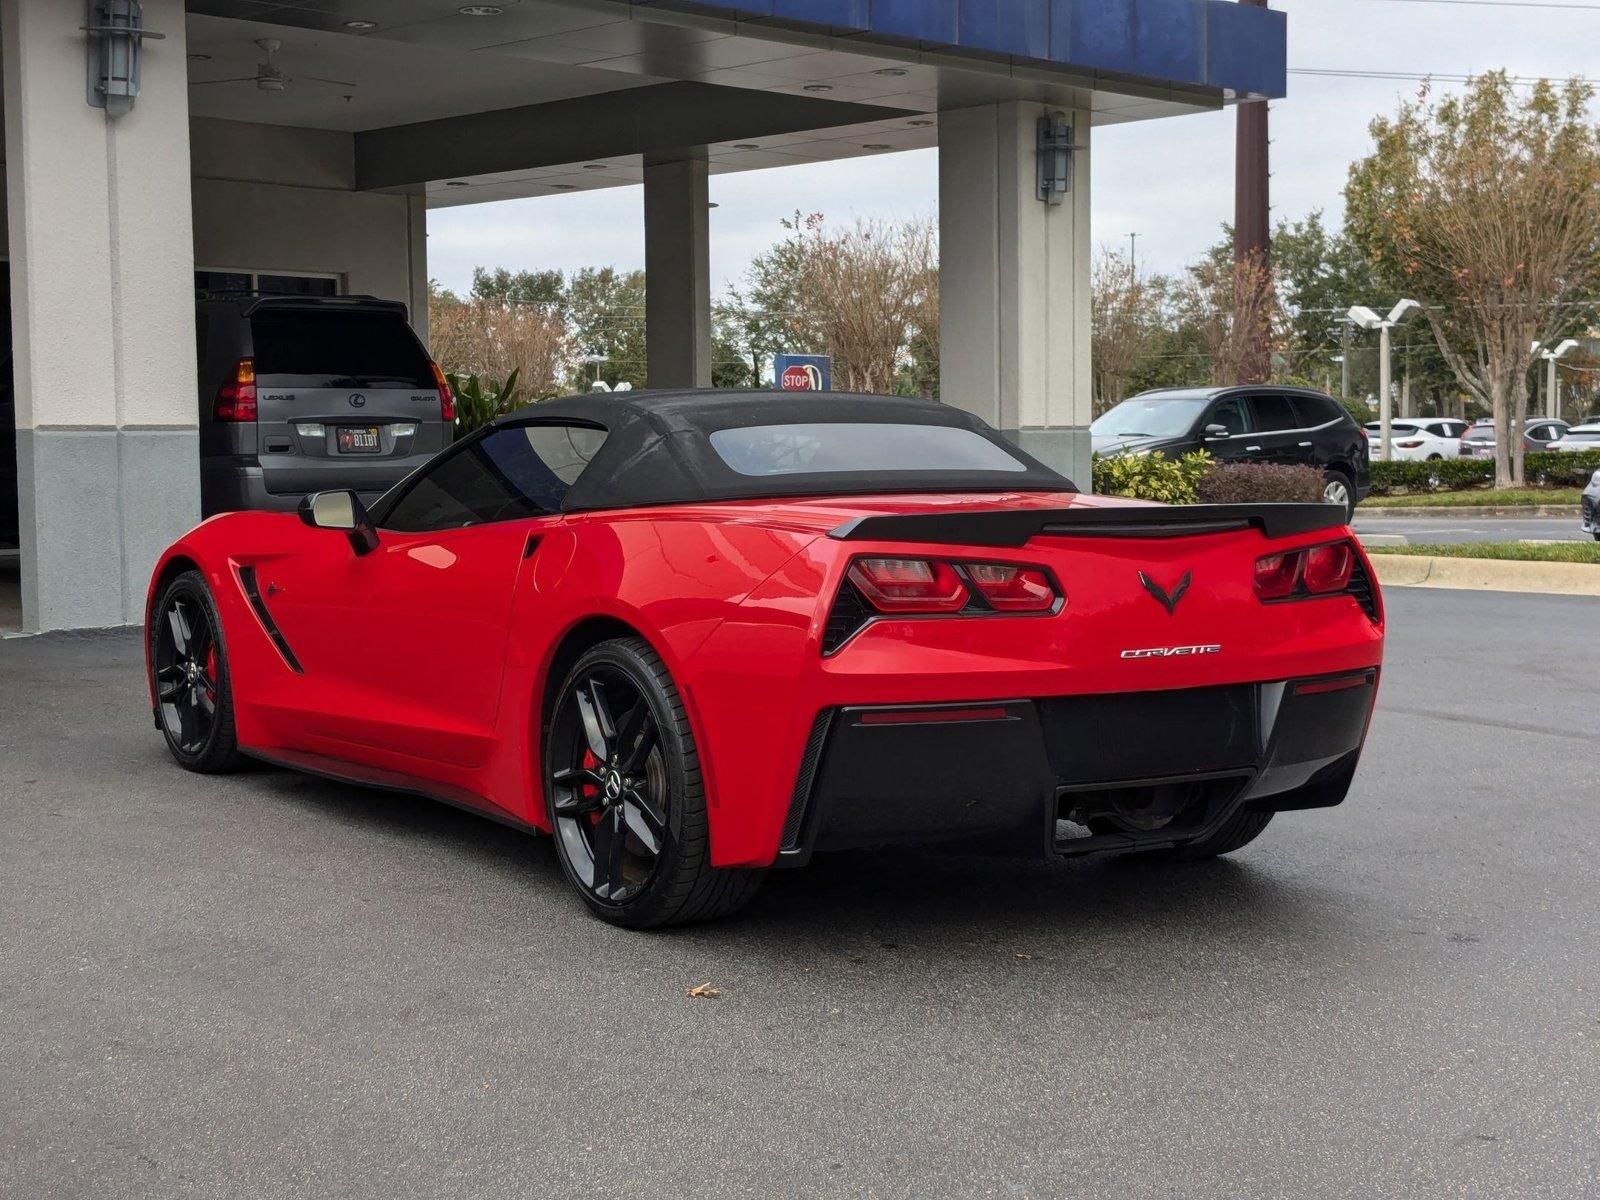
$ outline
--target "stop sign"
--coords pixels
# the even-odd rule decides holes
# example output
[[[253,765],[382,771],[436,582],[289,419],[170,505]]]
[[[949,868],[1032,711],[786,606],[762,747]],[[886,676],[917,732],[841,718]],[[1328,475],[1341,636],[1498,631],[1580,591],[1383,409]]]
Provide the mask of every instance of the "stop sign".
[[[789,365],[782,373],[780,380],[780,390],[818,390],[820,383],[820,373],[814,365]]]

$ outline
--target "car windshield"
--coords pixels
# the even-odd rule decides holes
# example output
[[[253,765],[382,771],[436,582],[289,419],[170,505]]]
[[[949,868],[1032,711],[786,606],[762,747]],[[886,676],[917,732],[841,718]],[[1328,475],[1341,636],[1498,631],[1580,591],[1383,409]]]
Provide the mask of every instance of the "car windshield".
[[[1115,406],[1091,424],[1091,434],[1096,437],[1178,437],[1189,432],[1210,401],[1208,396],[1148,396],[1128,399]]]

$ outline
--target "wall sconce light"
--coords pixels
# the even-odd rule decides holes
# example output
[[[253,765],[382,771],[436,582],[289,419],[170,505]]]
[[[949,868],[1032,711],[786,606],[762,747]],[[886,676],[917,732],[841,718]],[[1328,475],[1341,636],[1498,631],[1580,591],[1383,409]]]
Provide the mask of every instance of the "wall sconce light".
[[[138,0],[87,0],[87,21],[83,31],[88,35],[86,97],[91,106],[105,109],[109,118],[121,116],[132,109],[140,87],[140,46],[144,39],[162,39],[165,35],[142,27],[142,7]]]
[[[1048,205],[1060,205],[1072,188],[1073,162],[1073,126],[1062,113],[1047,113],[1039,118],[1037,124],[1037,198]]]

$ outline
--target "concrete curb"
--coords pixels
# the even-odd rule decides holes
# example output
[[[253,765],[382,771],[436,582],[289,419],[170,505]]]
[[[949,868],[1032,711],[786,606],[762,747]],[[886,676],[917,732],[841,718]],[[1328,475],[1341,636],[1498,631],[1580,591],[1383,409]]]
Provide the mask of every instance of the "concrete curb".
[[[1592,596],[1600,596],[1600,564],[1513,561],[1409,555],[1371,555],[1379,582],[1386,587],[1416,587]]]
[[[1357,507],[1357,518],[1366,517],[1428,518],[1465,519],[1491,517],[1570,517],[1576,520],[1581,514],[1577,505],[1487,506],[1452,505],[1448,506],[1385,506]]]

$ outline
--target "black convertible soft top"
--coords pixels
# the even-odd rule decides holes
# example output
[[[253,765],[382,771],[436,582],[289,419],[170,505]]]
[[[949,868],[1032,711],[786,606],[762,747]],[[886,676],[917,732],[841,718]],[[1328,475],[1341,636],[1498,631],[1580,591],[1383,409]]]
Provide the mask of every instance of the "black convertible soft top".
[[[1021,451],[974,415],[937,401],[860,394],[763,391],[702,390],[595,393],[543,401],[497,419],[490,428],[536,423],[585,424],[606,430],[607,438],[563,498],[563,511],[576,512],[722,500],[897,492],[1036,491],[1076,492],[1072,482]],[[753,474],[735,470],[712,443],[714,433],[755,427],[841,424],[922,426],[971,431],[1016,464],[1013,469],[933,469],[915,461],[878,470],[810,471],[793,468]],[[998,461],[1000,456],[979,445],[982,459]],[[863,438],[881,437],[881,431],[863,429]]]

